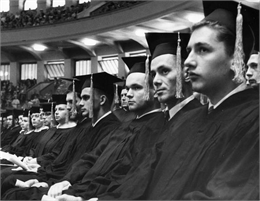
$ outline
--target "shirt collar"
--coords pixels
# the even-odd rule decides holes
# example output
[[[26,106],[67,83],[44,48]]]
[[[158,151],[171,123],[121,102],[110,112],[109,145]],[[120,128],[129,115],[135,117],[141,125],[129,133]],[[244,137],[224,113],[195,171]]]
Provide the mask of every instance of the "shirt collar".
[[[141,115],[142,116],[137,116],[136,119],[139,119],[149,114],[157,112],[161,112],[161,109],[155,109],[153,110],[148,112]]]
[[[225,96],[216,104],[214,106],[210,101],[209,99],[209,103],[208,108],[213,107],[213,109],[215,109],[223,102],[231,96],[239,92],[243,91],[248,88],[251,88],[245,84],[247,83],[243,83],[241,84]]]
[[[58,129],[66,129],[75,127],[77,124],[74,122],[68,122],[68,123],[61,125],[59,124],[55,127]]]
[[[186,105],[195,98],[194,95],[192,95],[190,96],[182,101],[182,102],[179,103],[169,110],[169,120],[174,116]]]
[[[106,113],[101,117],[93,124],[92,123],[92,127],[95,127],[98,122],[99,122],[107,116],[113,112],[110,111]]]

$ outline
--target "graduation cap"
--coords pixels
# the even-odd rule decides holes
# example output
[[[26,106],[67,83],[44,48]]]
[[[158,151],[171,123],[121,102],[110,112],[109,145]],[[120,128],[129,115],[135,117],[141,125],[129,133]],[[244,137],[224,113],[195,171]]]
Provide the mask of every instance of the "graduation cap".
[[[38,106],[33,106],[30,108],[30,112],[31,114],[36,113],[40,113],[40,107]]]
[[[151,57],[152,60],[158,56],[166,54],[170,54],[177,55],[178,39],[178,33],[159,33],[151,32],[145,34],[146,38],[149,48],[152,58]],[[186,59],[188,55],[186,48],[190,38],[190,34],[188,33],[180,33],[180,37],[181,41],[180,46],[181,44],[181,55],[182,59]]]
[[[24,109],[23,112],[23,117],[29,117],[30,113],[30,110],[28,109]]]
[[[239,83],[244,81],[245,79],[243,75],[245,70],[245,66],[244,61],[248,60],[256,42],[256,48],[259,44],[259,10],[255,9],[249,7],[233,1],[203,1],[204,13],[206,17],[202,21],[217,21],[220,25],[224,26],[229,30],[236,36],[236,40],[234,56],[234,65],[232,65],[232,69],[236,75],[233,80]]]
[[[40,103],[44,103],[49,101],[47,99],[43,99],[39,98]]]
[[[52,110],[52,105],[55,105],[52,103],[41,103],[40,106],[43,110],[43,112],[51,112]]]
[[[136,57],[122,57],[122,59],[129,69],[129,74],[136,72],[145,73],[145,60],[148,58],[145,56],[140,56]]]
[[[14,115],[14,111],[12,110],[15,110],[11,108],[7,108],[6,111],[6,116]]]
[[[144,73],[146,75],[145,80],[146,86],[146,91],[144,95],[146,100],[150,99],[149,98],[149,63],[149,57],[141,56],[137,57],[124,57],[122,58],[123,60],[130,70],[128,74],[128,75],[134,73]]]
[[[66,99],[66,95],[64,94],[53,94],[52,96],[52,100],[56,105],[63,104],[67,104]]]
[[[60,78],[60,79],[68,81],[72,82],[71,83],[68,87],[68,91],[73,91],[73,87],[74,89],[74,91],[78,93],[79,93],[81,92],[81,88],[80,84],[81,84],[79,79],[75,77],[73,78]]]
[[[182,61],[186,59],[188,55],[186,48],[190,38],[190,34],[188,33],[183,33],[177,32],[179,33],[146,33],[146,38],[149,48],[150,52],[152,56],[152,60],[159,56],[163,55],[168,54],[176,55],[176,66],[177,70],[176,83],[176,98],[182,98],[184,97],[182,93]]]
[[[2,113],[1,111],[1,116],[2,118],[7,117],[7,113],[8,112],[4,111]]]
[[[23,115],[23,110],[21,109],[13,109],[13,116],[16,118],[21,115]]]
[[[85,81],[82,87],[82,89],[89,87],[91,88],[91,92],[90,101],[91,102],[89,115],[91,119],[93,116],[93,88],[99,89],[100,90],[107,94],[108,96],[113,97],[114,91],[114,83],[120,82],[123,81],[119,78],[105,72],[100,72],[102,73],[97,73],[89,75],[86,76]]]
[[[91,87],[91,78],[92,76],[93,84],[93,88],[95,88],[103,91],[109,94],[113,94],[114,92],[113,84],[122,81],[121,79],[117,77],[112,75],[105,72],[100,72],[102,73],[96,73],[91,75],[87,75],[85,79],[85,81],[82,87],[82,89],[86,88],[87,87]]]

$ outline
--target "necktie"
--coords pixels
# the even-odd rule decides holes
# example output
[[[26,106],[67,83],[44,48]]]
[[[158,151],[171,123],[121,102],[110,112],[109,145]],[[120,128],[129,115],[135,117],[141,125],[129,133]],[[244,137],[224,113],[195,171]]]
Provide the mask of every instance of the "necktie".
[[[212,105],[208,110],[208,114],[212,113],[214,109],[214,107]]]

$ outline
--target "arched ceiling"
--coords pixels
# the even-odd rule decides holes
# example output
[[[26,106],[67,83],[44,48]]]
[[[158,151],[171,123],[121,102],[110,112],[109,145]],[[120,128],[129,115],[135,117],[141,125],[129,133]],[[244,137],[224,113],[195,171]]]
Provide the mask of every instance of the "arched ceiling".
[[[144,35],[137,35],[136,30],[142,30],[146,32],[171,32],[189,28],[193,23],[194,17],[198,17],[197,21],[203,18],[203,10],[201,1],[184,1],[148,1],[124,10],[114,12],[106,15],[83,19],[65,23],[40,27],[27,28],[16,30],[2,31],[1,62],[16,61],[20,62],[71,58],[76,59],[84,59],[96,56],[114,54],[141,50],[147,48],[147,44]],[[39,52],[32,49],[32,44],[39,42],[47,47],[46,51]],[[87,46],[81,42],[84,37],[97,40],[98,44],[94,46]],[[252,2],[249,6],[259,6],[259,3]]]

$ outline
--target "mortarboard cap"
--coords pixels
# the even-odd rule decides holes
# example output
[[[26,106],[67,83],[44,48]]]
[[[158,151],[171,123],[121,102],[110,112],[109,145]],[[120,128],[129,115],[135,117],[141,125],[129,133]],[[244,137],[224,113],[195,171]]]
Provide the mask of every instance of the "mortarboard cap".
[[[1,114],[2,119],[3,117],[7,117],[7,112],[6,111],[2,111]]]
[[[40,103],[44,103],[49,101],[47,99],[43,99],[39,98]]]
[[[23,117],[28,117],[30,112],[30,110],[28,109],[24,109],[23,112]]]
[[[136,72],[145,73],[145,62],[147,58],[146,56],[140,56],[138,57],[123,57],[122,59],[125,63],[129,69],[129,74]]]
[[[38,106],[33,106],[30,108],[30,112],[31,114],[36,113],[40,113],[40,107]]]
[[[75,92],[80,93],[81,92],[81,88],[80,84],[81,84],[79,79],[75,77],[73,78],[61,78],[59,79],[65,80],[71,82],[71,83],[68,87],[68,91],[73,91],[73,81],[74,79],[75,88]]]
[[[66,99],[66,95],[64,94],[53,94],[52,96],[52,100],[56,105],[63,104],[67,104]]]
[[[150,33],[146,33],[146,38],[149,48],[152,58],[153,59],[157,57],[158,56],[166,54],[171,54],[175,55],[177,54],[178,40],[178,33],[156,33],[152,32]],[[186,48],[190,38],[190,34],[188,33],[180,33],[180,37],[181,41],[180,46],[181,44],[181,54],[183,59],[186,59],[188,54],[186,50]]]
[[[11,108],[7,108],[6,111],[6,116],[14,115],[14,113],[13,110],[15,110]]]
[[[13,114],[15,118],[16,118],[21,115],[23,115],[23,110],[21,109],[13,109]]]
[[[224,26],[228,29],[236,36],[236,24],[237,12],[238,3],[234,1],[203,1],[204,14],[206,17],[202,20],[212,21],[216,21],[220,24]],[[242,28],[243,32],[243,48],[245,55],[245,62],[249,59],[250,54],[254,47],[254,44],[259,47],[259,10],[249,7],[245,5],[241,4],[241,13],[243,17],[243,24]]]
[[[95,88],[107,93],[108,94],[114,94],[114,89],[113,84],[122,81],[121,79],[117,77],[112,75],[105,72],[100,72],[102,73],[98,73],[92,74],[93,84],[93,88]],[[86,79],[82,87],[82,89],[87,87],[91,87],[91,75],[87,75],[89,76],[86,76]]]
[[[51,103],[43,103],[41,104],[40,105],[40,106],[43,110],[45,112],[51,112],[52,110],[52,108],[51,108],[53,104]]]

